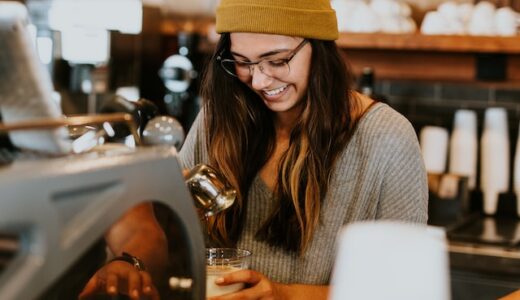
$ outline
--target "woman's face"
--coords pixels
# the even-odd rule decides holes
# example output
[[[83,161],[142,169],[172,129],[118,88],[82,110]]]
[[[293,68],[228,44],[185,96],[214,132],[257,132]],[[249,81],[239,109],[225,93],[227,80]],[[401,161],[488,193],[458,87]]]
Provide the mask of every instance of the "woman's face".
[[[251,75],[239,76],[239,79],[247,85],[258,94],[269,109],[277,113],[291,112],[298,109],[298,105],[307,91],[312,49],[309,43],[304,44],[292,58],[288,63],[289,67],[286,72],[273,64],[289,57],[293,51],[303,42],[303,38],[267,34],[249,33],[231,33],[231,53],[234,60],[246,62],[256,62],[263,61],[260,66],[257,64],[252,66],[252,70]],[[272,71],[270,66],[275,66],[275,72]]]

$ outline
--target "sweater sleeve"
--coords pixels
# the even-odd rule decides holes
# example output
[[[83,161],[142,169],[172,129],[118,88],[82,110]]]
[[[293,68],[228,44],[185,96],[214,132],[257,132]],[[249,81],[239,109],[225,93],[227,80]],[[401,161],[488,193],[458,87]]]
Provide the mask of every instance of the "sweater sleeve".
[[[203,159],[204,152],[204,127],[203,114],[202,109],[197,116],[190,129],[187,136],[185,141],[179,153],[178,158],[182,168],[190,168],[194,167],[197,163],[202,163]]]
[[[389,136],[386,140],[384,148],[387,153],[388,160],[386,165],[383,179],[377,216],[378,219],[396,219],[411,222],[422,223],[426,223],[428,216],[427,210],[428,204],[428,196],[427,177],[416,134],[410,123],[402,115],[397,115],[386,129]]]

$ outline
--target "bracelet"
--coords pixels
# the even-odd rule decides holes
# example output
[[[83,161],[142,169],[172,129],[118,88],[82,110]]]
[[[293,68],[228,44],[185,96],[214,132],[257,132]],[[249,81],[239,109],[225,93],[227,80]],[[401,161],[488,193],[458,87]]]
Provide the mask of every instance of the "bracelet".
[[[118,256],[110,260],[109,262],[118,261],[123,261],[129,263],[135,267],[138,271],[145,271],[145,267],[144,264],[141,259],[126,252],[124,252],[123,251],[122,256]]]

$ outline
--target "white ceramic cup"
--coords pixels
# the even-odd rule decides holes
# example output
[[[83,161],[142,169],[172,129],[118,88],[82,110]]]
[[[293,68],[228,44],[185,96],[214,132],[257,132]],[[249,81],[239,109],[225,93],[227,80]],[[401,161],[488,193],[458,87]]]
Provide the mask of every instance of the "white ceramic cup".
[[[451,173],[468,177],[468,186],[470,189],[474,189],[476,185],[477,157],[478,144],[477,133],[477,116],[475,112],[470,110],[457,110],[455,113],[454,127],[450,138],[449,157],[449,172]]]
[[[517,26],[518,28],[517,19],[517,13],[509,7],[503,7],[496,10],[495,16],[495,26],[496,34],[502,36],[515,36],[517,33]]]
[[[448,132],[446,128],[434,126],[424,126],[420,133],[420,141],[421,151],[427,172],[434,174],[440,174],[445,172],[446,166],[448,146]]]
[[[338,251],[331,282],[330,300],[357,299],[372,300],[387,299],[414,300],[418,299],[429,300],[446,300],[450,298],[450,283],[449,267],[445,233],[442,229],[428,226],[387,221],[378,221],[374,222],[361,222],[348,225],[340,233],[338,239]]]
[[[519,133],[516,144],[514,163],[513,187],[517,197],[517,213],[519,217],[520,215],[520,130]]]
[[[482,1],[476,4],[472,12],[472,15],[468,23],[468,30],[469,34],[474,35],[495,35],[495,15],[496,9],[495,5],[490,2],[486,1]]]
[[[244,283],[239,283],[228,285],[218,285],[214,282],[217,278],[221,277],[225,274],[249,268],[251,257],[251,252],[243,249],[227,248],[206,248],[206,297],[213,297],[236,292],[244,288]]]
[[[485,113],[484,128],[481,140],[481,186],[484,196],[484,212],[491,215],[496,212],[499,194],[507,191],[509,187],[510,146],[509,145],[509,135],[507,119],[507,111],[503,108],[488,108]]]
[[[431,12],[427,12],[425,16],[421,25],[421,33],[424,34],[428,35],[445,34],[445,23],[444,18],[439,12],[435,11],[429,11]]]

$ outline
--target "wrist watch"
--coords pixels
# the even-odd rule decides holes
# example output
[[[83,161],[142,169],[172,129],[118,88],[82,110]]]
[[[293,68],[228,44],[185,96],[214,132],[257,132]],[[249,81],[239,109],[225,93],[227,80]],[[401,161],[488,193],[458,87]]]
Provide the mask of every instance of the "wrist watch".
[[[131,264],[139,271],[144,271],[146,270],[144,264],[141,259],[126,252],[123,252],[121,256],[118,256],[110,260],[110,262],[117,261],[124,261]]]

